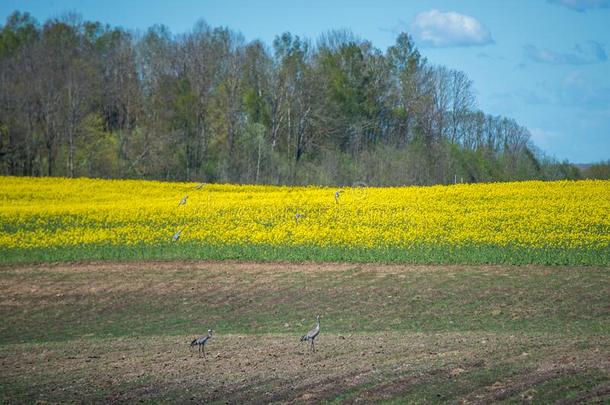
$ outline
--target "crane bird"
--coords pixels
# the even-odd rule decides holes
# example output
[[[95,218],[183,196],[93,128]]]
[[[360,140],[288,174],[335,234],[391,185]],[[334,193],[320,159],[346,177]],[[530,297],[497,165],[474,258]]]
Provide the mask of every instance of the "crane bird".
[[[172,241],[174,242],[178,241],[181,235],[181,234],[186,227],[183,228],[174,233],[173,238],[172,236]]]
[[[339,199],[341,195],[341,193],[344,193],[344,190],[337,190],[334,195],[335,201],[338,205],[339,201]]]
[[[311,342],[310,350],[313,350],[315,353],[314,339],[319,335],[320,329],[320,317],[318,314],[316,317],[317,323],[315,328],[309,331],[299,339],[301,342],[308,341],[310,340]]]
[[[299,222],[299,219],[305,217],[305,214],[298,212],[295,215],[295,221],[297,226]]]
[[[181,199],[178,205],[178,206],[185,205],[187,203],[188,195],[187,195]]]
[[[207,335],[205,336],[201,336],[193,340],[190,344],[191,347],[196,346],[198,346],[198,353],[200,357],[202,352],[203,353],[203,357],[206,357],[205,352],[205,345],[212,337],[213,330],[209,329]]]
[[[206,184],[202,182],[195,186],[193,188],[198,190],[202,188],[202,187]]]

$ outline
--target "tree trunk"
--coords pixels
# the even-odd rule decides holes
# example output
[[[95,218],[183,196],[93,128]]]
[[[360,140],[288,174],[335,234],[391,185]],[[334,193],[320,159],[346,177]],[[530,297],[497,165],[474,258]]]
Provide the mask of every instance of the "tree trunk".
[[[73,129],[69,129],[69,143],[68,164],[68,169],[70,177],[73,178],[75,177],[74,162],[75,149],[74,140],[74,136]]]
[[[188,136],[188,131],[186,126],[185,124],[184,131],[185,155],[186,173],[186,181],[190,181],[190,174],[191,168],[190,164],[191,160],[191,154]]]
[[[259,137],[258,148],[257,164],[256,173],[255,184],[258,184],[259,182],[260,169],[261,157],[262,141],[262,137]]]

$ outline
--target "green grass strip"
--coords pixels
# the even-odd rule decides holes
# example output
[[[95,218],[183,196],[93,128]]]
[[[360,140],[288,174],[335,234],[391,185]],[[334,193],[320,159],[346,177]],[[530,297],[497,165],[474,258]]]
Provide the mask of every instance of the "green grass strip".
[[[391,246],[387,247],[361,248],[306,246],[234,245],[215,245],[177,243],[154,245],[90,245],[48,248],[18,249],[0,249],[0,263],[6,264],[48,262],[102,261],[171,260],[222,260],[312,262],[394,263],[421,264],[501,264],[524,265],[530,264],[543,265],[600,266],[610,266],[610,247],[599,249],[534,248],[467,245],[458,247],[439,245],[416,245],[408,248]]]

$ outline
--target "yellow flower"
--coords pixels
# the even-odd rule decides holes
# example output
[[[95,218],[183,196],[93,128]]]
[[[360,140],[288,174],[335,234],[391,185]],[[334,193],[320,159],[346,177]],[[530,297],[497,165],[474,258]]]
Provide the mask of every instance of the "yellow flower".
[[[172,241],[172,236],[182,229],[178,243],[296,245],[355,247],[395,246],[406,247],[419,244],[473,245],[574,248],[608,248],[610,240],[610,181],[594,181],[522,182],[422,187],[367,188],[345,188],[339,199],[335,199],[336,189],[320,187],[243,186],[210,184],[195,190],[196,183],[173,183],[152,181],[2,177],[0,184],[0,248],[56,247],[95,244],[131,245],[138,244],[153,245]],[[177,204],[188,194],[187,204]]]

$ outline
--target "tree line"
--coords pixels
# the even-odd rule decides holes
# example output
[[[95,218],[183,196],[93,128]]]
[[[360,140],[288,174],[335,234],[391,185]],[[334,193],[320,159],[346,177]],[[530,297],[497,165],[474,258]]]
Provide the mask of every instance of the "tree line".
[[[359,181],[372,185],[428,184],[533,179],[579,178],[582,174],[574,165],[549,159],[531,143],[529,131],[512,119],[485,114],[477,108],[472,81],[462,72],[430,64],[420,53],[407,33],[401,33],[385,52],[347,31],[330,31],[313,43],[288,32],[277,36],[270,47],[257,40],[246,42],[242,35],[224,27],[213,28],[200,20],[189,33],[174,35],[163,25],[154,25],[142,34],[69,15],[39,23],[27,13],[14,12],[0,29],[0,173],[8,175],[131,178],[242,183],[295,184],[352,184]]]

